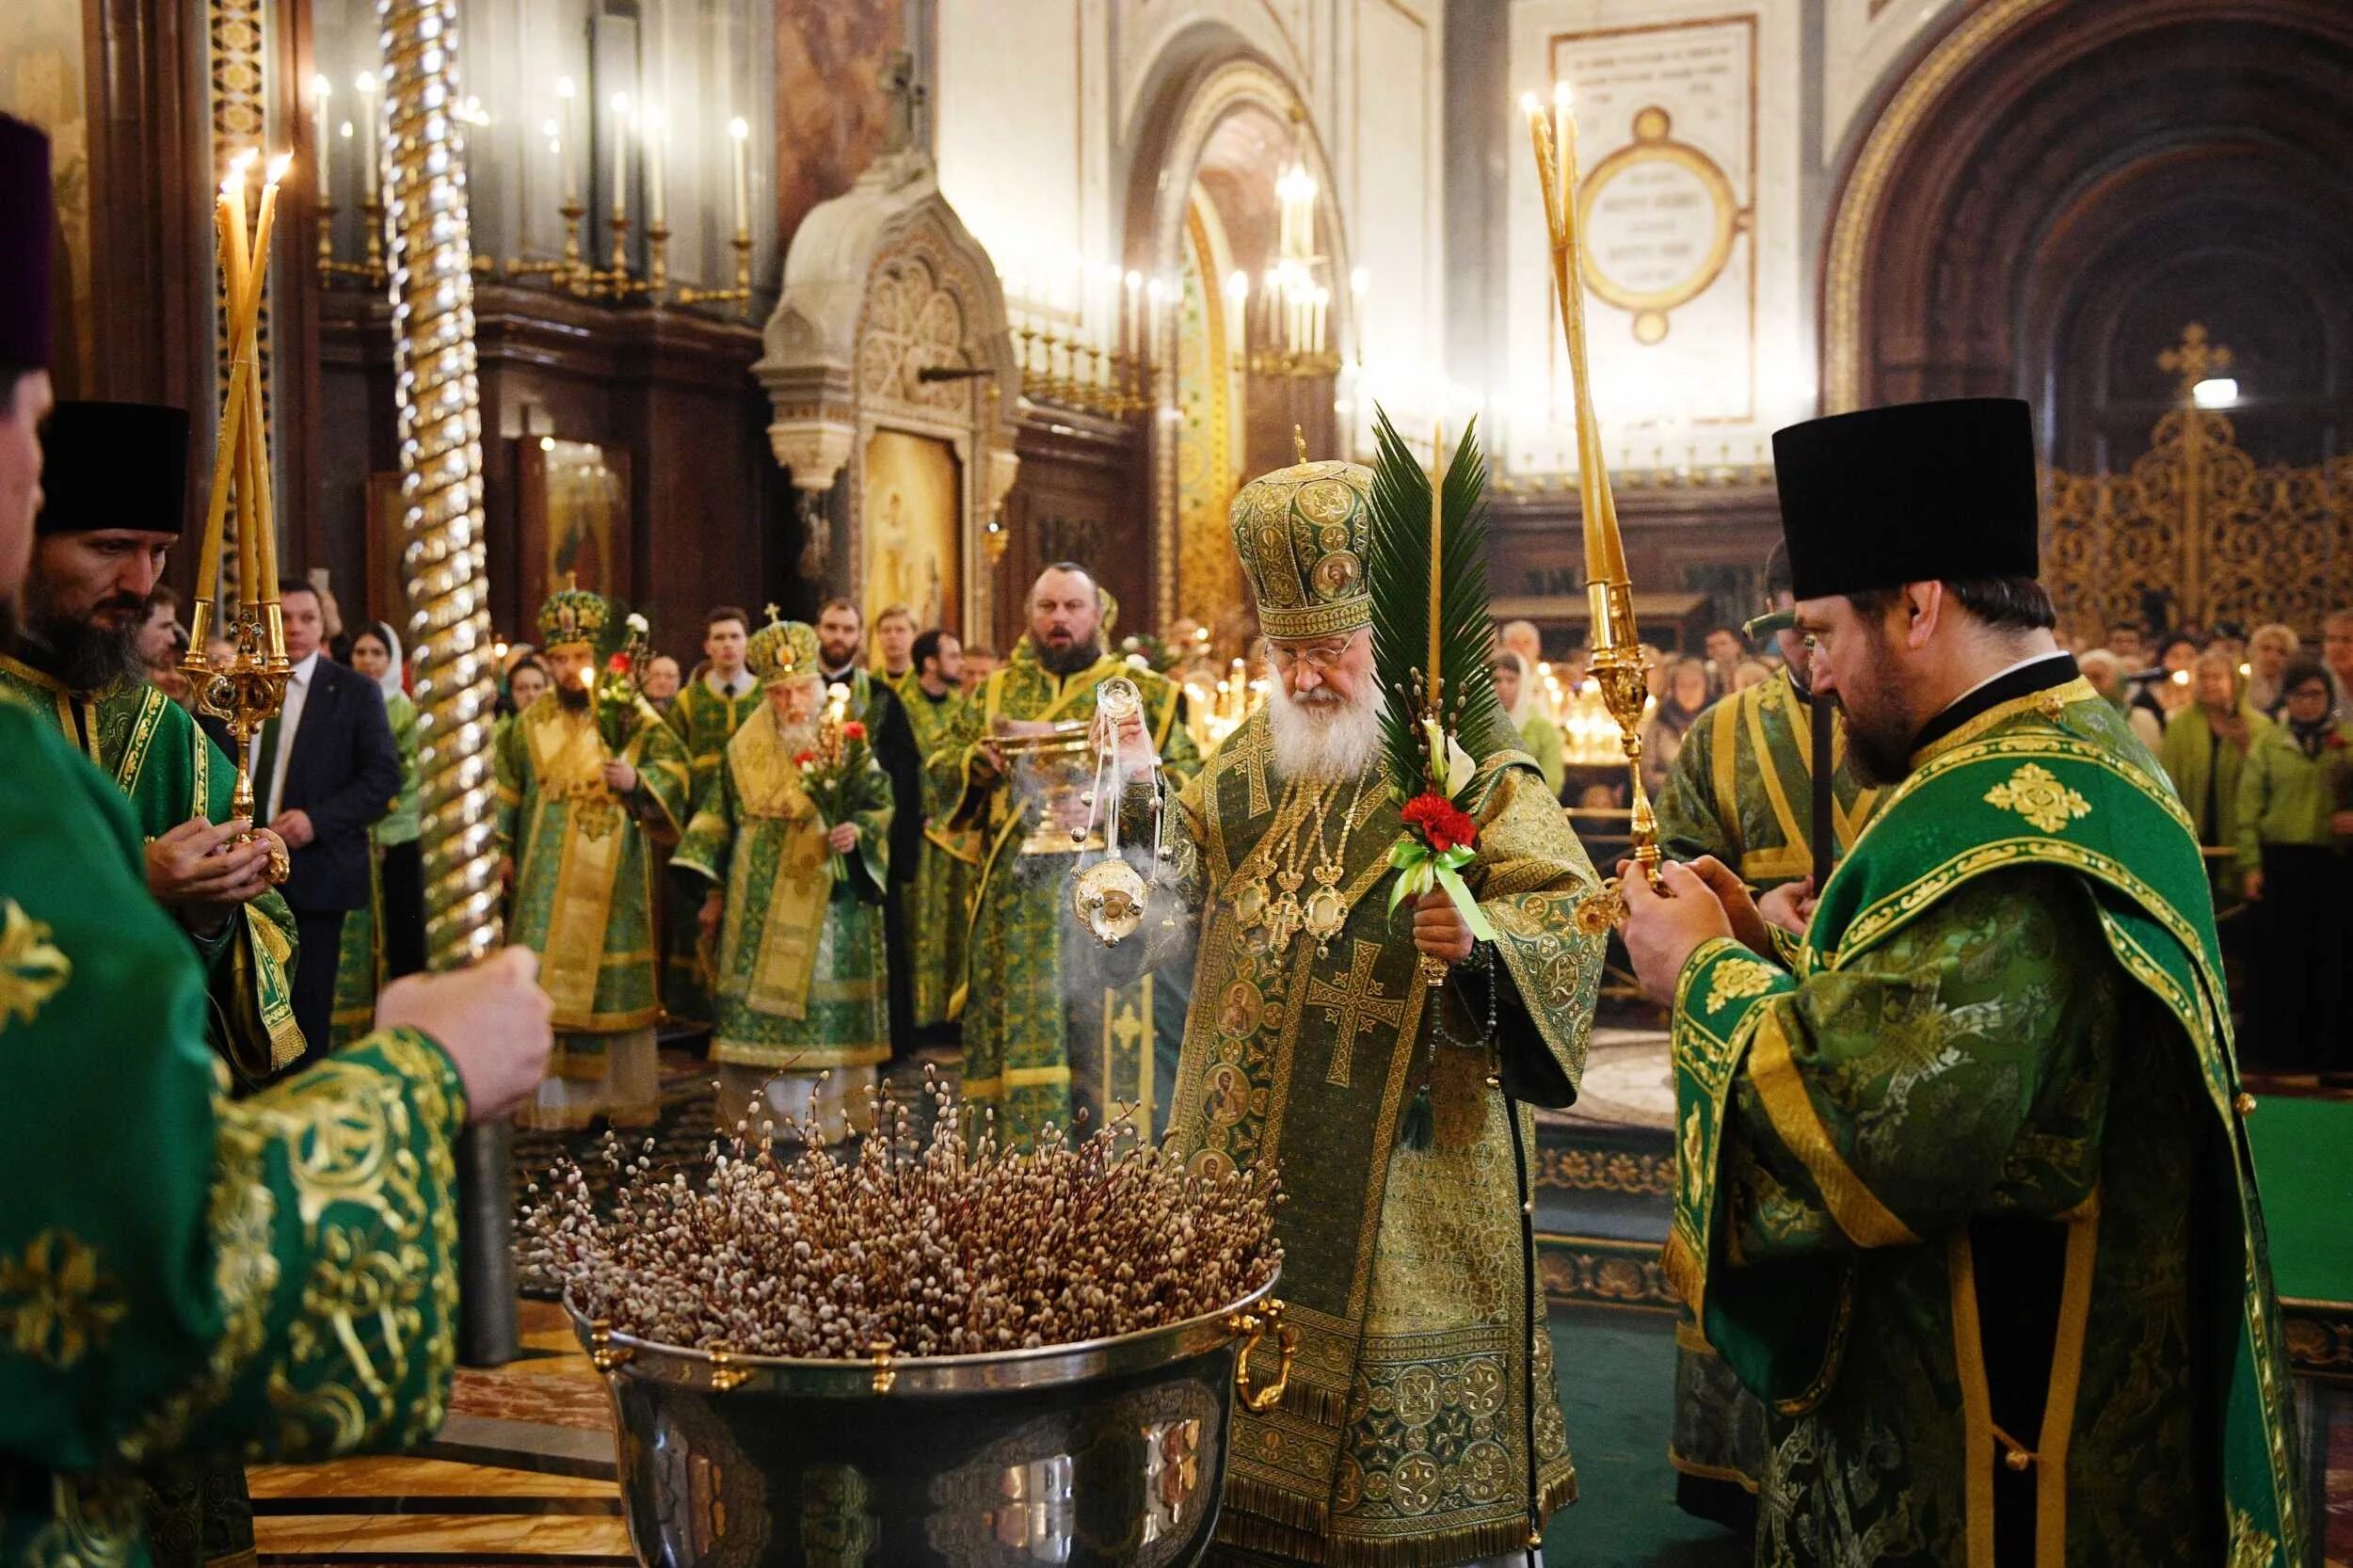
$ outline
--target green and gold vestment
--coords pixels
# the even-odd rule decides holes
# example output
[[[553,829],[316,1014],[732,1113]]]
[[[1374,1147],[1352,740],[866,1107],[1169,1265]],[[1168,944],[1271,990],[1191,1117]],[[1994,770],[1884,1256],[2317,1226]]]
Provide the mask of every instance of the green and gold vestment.
[[[664,718],[683,743],[691,771],[685,815],[698,808],[716,775],[728,743],[745,719],[761,706],[761,690],[746,670],[741,677],[745,689],[730,697],[714,691],[700,675],[683,683]],[[700,1022],[712,1018],[710,979],[694,904],[682,896],[664,901],[664,966],[661,995],[664,1009],[672,1018]]]
[[[414,1445],[440,1426],[450,1385],[457,1304],[456,1177],[450,1144],[465,1117],[462,1085],[444,1053],[414,1032],[378,1032],[303,1073],[232,1101],[228,1069],[206,1047],[206,979],[183,932],[147,895],[137,823],[118,790],[62,741],[47,715],[0,696],[0,808],[11,830],[0,839],[0,1048],[10,1063],[11,1093],[0,1105],[0,1562],[141,1565],[138,1472],[183,1453],[240,1449],[248,1458],[306,1461]]]
[[[1813,711],[1785,667],[1755,686],[1730,694],[1703,712],[1687,732],[1656,807],[1663,854],[1681,862],[1713,855],[1753,887],[1765,889],[1812,874]],[[1881,792],[1861,785],[1846,763],[1844,726],[1833,722],[1832,818],[1836,849],[1841,855],[1852,846],[1877,807]]]
[[[1098,682],[1116,674],[1134,680],[1143,698],[1147,725],[1169,771],[1182,780],[1199,767],[1198,750],[1177,719],[1182,692],[1165,678],[1110,655],[1064,679],[1046,669],[1026,634],[1003,666],[990,675],[968,719],[928,760],[953,827],[977,826],[984,842],[960,1000],[966,1058],[963,1093],[968,1100],[996,1109],[1000,1137],[1023,1140],[1048,1123],[1070,1125],[1074,1059],[1096,1092],[1088,1112],[1099,1127],[1109,1102],[1136,1103],[1148,1114],[1157,1097],[1150,1070],[1156,1041],[1151,977],[1120,985],[1079,985],[1064,956],[1071,942],[1094,945],[1068,912],[1068,883],[1080,855],[1063,835],[1041,829],[1041,802],[1018,800],[1008,777],[977,777],[981,747],[996,719],[1091,722]]]
[[[1720,938],[1695,952],[1678,982],[1673,1018],[1680,1176],[1666,1266],[1714,1345],[1769,1408],[1773,1450],[1759,1503],[1758,1563],[1986,1568],[1997,1561],[2048,1568],[2146,1568],[2191,1563],[2282,1568],[2304,1560],[2288,1388],[2205,877],[2186,818],[2153,759],[2087,683],[2073,680],[2002,702],[1924,748],[1826,888],[1792,970]]]
[[[911,678],[899,689],[922,762],[922,800],[925,826],[909,927],[909,956],[916,1027],[936,1027],[952,1018],[951,1003],[965,968],[966,946],[971,923],[971,902],[984,845],[978,825],[952,824],[962,778],[930,765],[933,759],[952,748],[960,749],[978,729],[974,700],[956,689],[934,699]]]
[[[636,769],[636,787],[622,798],[603,784],[601,765],[611,758],[590,704],[572,710],[552,690],[518,717],[500,743],[497,760],[501,836],[517,866],[510,940],[540,953],[539,983],[552,1000],[556,1043],[550,1076],[579,1085],[609,1084],[628,1102],[560,1111],[542,1105],[539,1119],[576,1126],[600,1110],[617,1122],[647,1123],[654,1114],[653,1030],[658,1017],[651,895],[651,836],[674,840],[686,811],[688,767],[682,744],[649,704],[638,697],[634,726],[617,758]],[[634,1059],[627,1064],[606,1060],[616,1041]]]
[[[725,916],[717,957],[712,1060],[728,1064],[808,1073],[877,1064],[889,1056],[882,910],[892,805],[889,782],[871,755],[849,787],[858,847],[842,858],[845,874],[836,879],[823,819],[770,708],[739,728],[671,863],[725,889]]]
[[[1388,853],[1402,825],[1376,760],[1308,830],[1338,859],[1346,921],[1326,944],[1303,933],[1273,948],[1250,887],[1267,875],[1287,786],[1273,762],[1267,713],[1243,722],[1176,801],[1168,839],[1179,896],[1203,917],[1170,1141],[1198,1174],[1250,1168],[1277,1174],[1287,1200],[1277,1228],[1286,1255],[1279,1290],[1301,1342],[1285,1400],[1265,1416],[1235,1410],[1221,1543],[1320,1563],[1446,1565],[1522,1546],[1528,1530],[1531,1379],[1538,1514],[1574,1498],[1576,1482],[1545,1336],[1528,1322],[1513,1143],[1485,1038],[1487,988],[1504,974],[1497,1034],[1507,1080],[1546,1084],[1545,1103],[1567,1104],[1581,1075],[1603,957],[1602,939],[1577,932],[1575,907],[1597,887],[1591,864],[1529,758],[1512,751],[1488,760],[1468,798],[1481,830],[1465,878],[1499,937],[1484,978],[1457,966],[1454,983],[1435,993],[1420,981],[1409,909],[1387,913]],[[1426,1080],[1435,1131],[1427,1149],[1402,1145],[1400,1121]],[[1425,1048],[1433,997],[1445,998],[1435,1049]],[[1522,1142],[1533,1147],[1532,1112],[1522,1107]],[[1128,818],[1143,832],[1133,790]]]
[[[0,694],[22,697],[27,710],[53,721],[60,735],[111,777],[129,804],[140,834],[151,840],[200,814],[215,824],[229,820],[234,791],[234,766],[184,709],[151,683],[126,686],[94,698],[72,694],[51,677],[16,659],[0,654]],[[229,1064],[240,1092],[266,1082],[302,1053],[303,1042],[292,1011],[289,983],[296,953],[295,920],[281,895],[272,888],[257,896],[232,916],[224,932],[210,940],[193,937],[204,961],[209,993],[208,1037]]]

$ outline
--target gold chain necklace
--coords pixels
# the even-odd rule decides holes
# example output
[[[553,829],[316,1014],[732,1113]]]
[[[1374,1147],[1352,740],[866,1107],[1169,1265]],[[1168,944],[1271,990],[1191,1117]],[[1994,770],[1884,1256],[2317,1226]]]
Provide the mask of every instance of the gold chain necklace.
[[[1305,930],[1318,940],[1318,957],[1328,957],[1330,941],[1343,929],[1350,908],[1337,884],[1346,869],[1347,849],[1373,774],[1367,772],[1360,779],[1358,789],[1343,818],[1342,830],[1336,847],[1327,855],[1323,846],[1321,824],[1318,824],[1316,840],[1317,863],[1312,872],[1318,885],[1305,903],[1303,913]]]
[[[1345,870],[1346,852],[1372,776],[1365,775],[1345,814],[1337,844],[1327,847],[1323,824],[1330,805],[1337,804],[1339,781],[1327,786],[1294,781],[1289,786],[1273,825],[1242,864],[1245,876],[1236,901],[1236,916],[1246,930],[1262,927],[1266,946],[1280,952],[1303,928],[1317,937],[1320,956],[1328,953],[1328,944],[1345,924],[1349,904],[1337,887]],[[1303,901],[1299,891],[1307,880],[1311,856],[1316,887]],[[1305,844],[1310,821],[1315,823],[1312,844]]]

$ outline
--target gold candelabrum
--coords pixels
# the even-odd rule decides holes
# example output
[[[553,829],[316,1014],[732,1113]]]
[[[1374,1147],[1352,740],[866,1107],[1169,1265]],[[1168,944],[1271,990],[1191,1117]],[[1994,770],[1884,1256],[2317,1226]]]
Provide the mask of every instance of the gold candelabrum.
[[[724,288],[672,287],[667,251],[673,232],[662,221],[646,228],[646,267],[641,274],[631,263],[629,238],[634,225],[625,211],[615,211],[607,220],[612,241],[605,266],[590,265],[584,241],[587,208],[573,195],[559,209],[567,237],[561,258],[526,259],[472,255],[469,269],[474,276],[512,282],[536,282],[572,297],[609,300],[643,298],[651,304],[686,307],[736,306],[738,314],[748,315],[752,299],[752,234],[740,223],[728,243],[733,253],[732,286]],[[384,204],[373,197],[360,204],[365,220],[364,260],[348,262],[336,256],[332,221],[339,209],[331,204],[320,206],[316,266],[323,286],[381,290],[388,282],[383,248]]]
[[[1575,393],[1577,472],[1592,629],[1590,673],[1620,731],[1629,777],[1630,832],[1635,872],[1663,893],[1657,823],[1641,779],[1641,722],[1647,696],[1648,656],[1641,646],[1630,583],[1590,381],[1576,194],[1578,176],[1576,127],[1567,83],[1555,83],[1550,111],[1531,94],[1523,100],[1540,180],[1559,313],[1562,323]],[[1586,901],[1577,916],[1584,929],[1597,932],[1624,917],[1623,895],[1614,884],[1604,895]]]
[[[1148,410],[1154,404],[1153,392],[1159,367],[1147,332],[1144,348],[1133,353],[1104,348],[1073,333],[1066,336],[1027,321],[1012,332],[1022,375],[1022,391],[1034,402],[1056,405],[1113,419],[1125,419]]]
[[[249,152],[232,161],[216,203],[216,248],[232,366],[221,411],[184,668],[200,712],[222,720],[235,743],[232,814],[248,824],[236,841],[248,842],[258,835],[249,742],[280,709],[291,675],[278,591],[276,530],[258,346],[259,318],[264,292],[279,189],[291,155],[273,157],[264,172],[257,214],[248,229],[247,195],[257,155]],[[236,505],[234,614],[229,612],[219,579],[232,493]],[[215,669],[206,655],[216,622],[236,651],[226,667]],[[271,880],[282,881],[289,871],[282,853],[271,856]]]

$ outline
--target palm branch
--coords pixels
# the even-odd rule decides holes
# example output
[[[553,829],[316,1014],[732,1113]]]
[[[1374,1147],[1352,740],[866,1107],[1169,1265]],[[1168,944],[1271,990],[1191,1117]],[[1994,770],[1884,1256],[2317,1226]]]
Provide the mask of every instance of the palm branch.
[[[1424,739],[1424,703],[1435,674],[1442,696],[1440,725],[1477,763],[1521,743],[1492,684],[1493,638],[1485,568],[1485,468],[1473,423],[1462,435],[1444,480],[1442,535],[1433,558],[1431,477],[1380,408],[1375,409],[1376,456],[1371,498],[1368,570],[1376,668],[1385,693],[1383,733],[1390,786],[1401,802],[1432,788],[1444,792],[1445,758],[1431,760]],[[1439,573],[1438,671],[1429,671],[1431,573]]]

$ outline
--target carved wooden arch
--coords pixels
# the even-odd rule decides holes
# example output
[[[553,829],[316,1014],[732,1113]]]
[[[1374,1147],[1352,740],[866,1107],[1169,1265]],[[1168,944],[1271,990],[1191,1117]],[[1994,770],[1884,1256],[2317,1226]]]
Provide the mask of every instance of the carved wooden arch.
[[[2046,359],[2028,340],[2070,308],[2054,275],[2086,249],[2085,234],[2124,221],[2147,168],[2190,155],[2228,160],[2259,144],[2305,166],[2310,188],[2324,188],[2351,161],[2330,88],[2353,46],[2353,15],[2333,0],[1988,0],[1922,44],[1863,121],[1845,162],[1821,263],[1822,400],[1828,411],[1916,397],[2013,391],[2043,395]],[[2320,48],[2243,45],[2233,59],[2213,43],[2236,28],[2249,37],[2300,38]],[[2234,91],[2230,74],[2255,61],[2281,91]]]
[[[1212,136],[1228,116],[1255,109],[1295,126],[1303,160],[1317,182],[1319,218],[1331,246],[1332,330],[1345,360],[1355,339],[1349,241],[1333,166],[1298,85],[1237,35],[1208,24],[1174,38],[1151,69],[1122,139],[1128,149],[1126,252],[1130,266],[1164,277],[1182,267],[1193,189]],[[1162,627],[1176,616],[1177,535],[1177,465],[1173,424],[1155,417],[1150,429],[1153,513],[1154,614]],[[1156,409],[1173,400],[1173,357],[1163,346],[1161,385],[1156,388]]]
[[[846,559],[825,571],[826,581],[856,597],[863,589],[864,452],[876,430],[891,429],[942,440],[954,452],[960,466],[962,626],[987,626],[992,560],[981,546],[984,525],[1000,507],[1018,471],[1014,440],[1022,383],[994,264],[940,193],[933,166],[920,149],[885,156],[846,193],[813,209],[793,235],[776,307],[763,329],[763,356],[752,369],[771,398],[770,447],[797,489],[812,495],[831,489],[846,471]],[[920,373],[932,368],[974,372],[966,377],[926,381]]]

